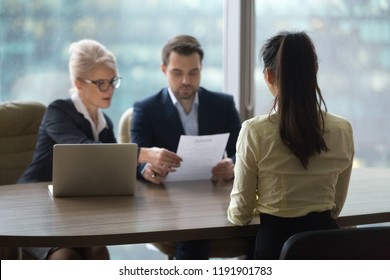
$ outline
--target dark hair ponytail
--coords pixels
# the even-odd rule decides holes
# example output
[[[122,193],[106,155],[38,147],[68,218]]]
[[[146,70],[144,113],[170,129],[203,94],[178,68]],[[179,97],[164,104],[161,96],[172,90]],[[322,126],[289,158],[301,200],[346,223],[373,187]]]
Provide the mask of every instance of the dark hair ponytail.
[[[317,57],[313,43],[307,34],[303,32],[291,33],[287,32],[283,32],[269,39],[263,47],[260,54],[263,59],[264,67],[270,69],[273,73],[278,90],[278,94],[274,103],[273,109],[276,109],[279,119],[279,126],[281,139],[294,155],[298,157],[304,168],[308,167],[310,157],[322,151],[328,151],[328,148],[323,138],[324,130],[324,117],[321,110],[322,104],[327,112],[326,106],[317,83],[317,77],[316,77],[318,66]]]

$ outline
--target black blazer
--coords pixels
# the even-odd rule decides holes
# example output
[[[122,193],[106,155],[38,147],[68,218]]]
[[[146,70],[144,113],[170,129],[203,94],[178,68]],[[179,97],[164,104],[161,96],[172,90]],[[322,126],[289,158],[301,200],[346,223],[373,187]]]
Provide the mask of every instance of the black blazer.
[[[134,104],[134,111],[131,129],[131,134],[132,142],[137,143],[139,147],[156,147],[165,148],[176,153],[181,134],[185,134],[177,109],[172,102],[167,88],[164,88],[156,94]],[[232,96],[227,94],[211,92],[203,88],[199,88],[198,93],[199,98],[198,117],[198,121],[199,135],[206,135],[224,133],[231,133],[226,147],[227,155],[235,161],[236,146],[236,142],[241,126],[241,122]],[[144,165],[140,165],[138,171],[139,177]]]
[[[25,172],[18,181],[18,183],[39,182],[52,181],[52,169],[53,147],[56,144],[94,143],[115,143],[116,141],[113,131],[113,125],[111,120],[104,114],[108,127],[103,130],[99,135],[99,141],[95,141],[90,123],[82,114],[77,111],[71,99],[57,100],[49,105],[42,120],[39,130],[37,142],[32,162]]]

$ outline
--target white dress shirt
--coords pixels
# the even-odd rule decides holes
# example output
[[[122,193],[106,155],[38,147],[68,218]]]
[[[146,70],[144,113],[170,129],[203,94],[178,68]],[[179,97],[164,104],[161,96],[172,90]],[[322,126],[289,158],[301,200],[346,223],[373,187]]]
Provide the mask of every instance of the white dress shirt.
[[[196,93],[194,101],[192,105],[192,109],[188,115],[184,110],[184,109],[173,93],[171,89],[172,88],[168,88],[169,94],[172,101],[175,107],[177,108],[179,115],[181,121],[186,135],[199,135],[198,124],[198,108],[199,104],[198,93]]]
[[[74,93],[71,95],[71,99],[75,106],[77,111],[82,114],[83,114],[86,119],[90,122],[94,138],[95,141],[99,141],[99,135],[102,130],[107,127],[106,119],[105,119],[102,111],[99,107],[98,110],[97,114],[98,122],[96,126],[95,123],[94,123],[87,109],[80,98],[80,97],[78,93]]]

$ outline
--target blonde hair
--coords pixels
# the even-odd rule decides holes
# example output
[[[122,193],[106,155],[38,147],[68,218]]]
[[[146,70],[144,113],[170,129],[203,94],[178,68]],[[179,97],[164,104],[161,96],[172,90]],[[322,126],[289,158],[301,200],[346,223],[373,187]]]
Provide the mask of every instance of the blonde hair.
[[[74,86],[74,82],[76,79],[85,78],[84,75],[95,68],[102,65],[107,67],[113,70],[117,76],[118,70],[116,64],[116,59],[113,53],[108,50],[105,46],[98,42],[93,40],[88,39],[84,39],[79,41],[71,43],[69,51],[70,55],[69,64],[68,63],[70,77],[72,85]],[[75,88],[71,88],[71,92],[73,92]]]

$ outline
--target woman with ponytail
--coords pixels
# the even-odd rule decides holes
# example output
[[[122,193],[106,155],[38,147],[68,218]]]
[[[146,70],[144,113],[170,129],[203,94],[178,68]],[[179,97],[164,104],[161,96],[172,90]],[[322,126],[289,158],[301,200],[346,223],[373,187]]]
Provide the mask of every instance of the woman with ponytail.
[[[237,225],[247,225],[255,215],[260,217],[260,223],[256,239],[255,259],[278,259],[283,243],[291,236],[296,233],[309,230],[317,230],[338,228],[335,219],[340,213],[346,198],[353,163],[354,149],[352,128],[349,122],[343,118],[328,112],[317,81],[318,61],[313,43],[305,32],[281,32],[267,41],[260,50],[260,57],[264,66],[264,78],[269,90],[275,98],[270,113],[265,116],[258,116],[244,122],[238,138],[234,181],[228,213],[228,220]]]

